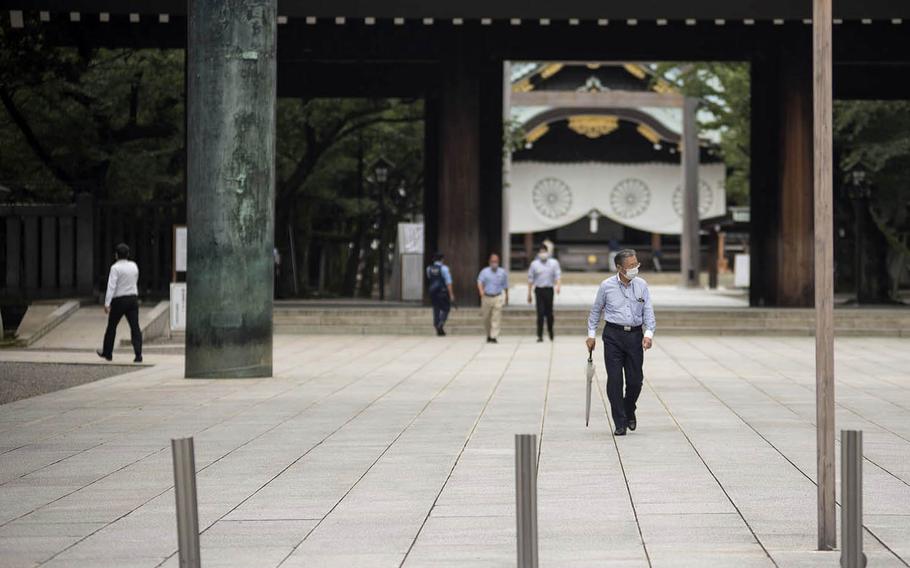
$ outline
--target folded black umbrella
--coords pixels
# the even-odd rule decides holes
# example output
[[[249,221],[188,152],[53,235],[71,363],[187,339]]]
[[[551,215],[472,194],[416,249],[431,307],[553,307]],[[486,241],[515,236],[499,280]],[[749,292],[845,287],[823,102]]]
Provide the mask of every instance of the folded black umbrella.
[[[592,356],[594,351],[590,351],[586,367],[586,428],[589,424],[591,407],[592,385],[595,372],[595,368]]]

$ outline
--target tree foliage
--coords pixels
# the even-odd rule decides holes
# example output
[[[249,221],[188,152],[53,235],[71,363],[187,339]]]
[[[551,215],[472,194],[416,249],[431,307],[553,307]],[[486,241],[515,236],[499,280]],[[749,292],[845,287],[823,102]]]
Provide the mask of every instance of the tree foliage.
[[[697,62],[693,63],[662,63],[655,66],[655,82],[661,79],[670,83],[686,96],[697,97],[700,102],[697,118],[701,132],[712,132],[719,136],[720,151],[727,168],[726,191],[728,205],[748,205],[750,186],[750,65],[743,62]]]
[[[868,208],[877,228],[881,232],[889,246],[888,263],[892,298],[897,300],[897,290],[910,258],[910,101],[836,101],[834,109],[834,125],[835,143],[840,159],[838,169],[842,179],[859,168],[868,174],[871,190]]]
[[[183,50],[74,48],[56,46],[44,35],[50,27],[28,19],[23,29],[0,28],[0,184],[13,190],[11,200],[39,202],[69,202],[77,192],[89,192],[99,199],[132,202],[153,200],[177,203],[185,200],[184,59]],[[372,294],[379,242],[392,243],[397,221],[413,219],[422,213],[423,183],[423,109],[421,101],[348,99],[282,99],[278,101],[276,211],[276,243],[285,260],[282,277],[285,294],[296,288],[306,294],[311,283],[325,294]],[[394,165],[389,181],[381,185],[370,179],[372,165],[381,155]],[[291,280],[293,265],[297,265],[297,285]],[[381,235],[379,219],[385,212]],[[323,278],[307,277],[322,272]],[[323,263],[315,255],[327,257]]]
[[[0,113],[0,182],[14,190],[19,198],[46,201],[65,201],[75,192],[91,192],[100,198],[129,199],[173,199],[182,194],[183,150],[183,51],[61,48],[48,43],[40,26],[28,26],[23,30],[0,27],[0,101],[4,112]]]

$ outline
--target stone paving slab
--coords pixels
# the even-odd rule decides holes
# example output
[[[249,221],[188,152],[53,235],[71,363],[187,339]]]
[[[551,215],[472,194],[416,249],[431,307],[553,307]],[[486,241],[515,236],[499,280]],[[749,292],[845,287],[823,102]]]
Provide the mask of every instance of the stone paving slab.
[[[170,438],[191,435],[196,439],[201,539],[204,566],[407,566],[507,567],[515,562],[514,433],[536,433],[539,438],[538,504],[541,566],[835,566],[839,552],[815,552],[815,461],[813,339],[774,337],[659,337],[645,360],[646,383],[638,409],[639,429],[624,438],[613,438],[603,391],[606,375],[598,357],[597,394],[590,427],[584,428],[584,349],[578,337],[543,344],[512,337],[490,346],[475,338],[276,336],[274,379],[184,380],[182,356],[152,356],[134,372],[0,406],[0,566],[177,566]],[[901,338],[843,338],[836,341],[838,427],[864,430],[865,546],[871,566],[908,566],[910,557],[910,343]],[[86,354],[61,351],[5,351],[0,360],[66,361]]]

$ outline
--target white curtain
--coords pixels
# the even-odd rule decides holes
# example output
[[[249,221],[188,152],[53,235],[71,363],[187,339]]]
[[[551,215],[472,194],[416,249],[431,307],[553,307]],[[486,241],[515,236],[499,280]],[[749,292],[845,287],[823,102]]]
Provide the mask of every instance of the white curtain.
[[[656,163],[633,164],[512,162],[509,178],[509,228],[511,233],[525,233],[549,230],[567,225],[595,212],[621,224],[643,231],[664,234],[680,234],[682,230],[682,171],[679,165]],[[725,166],[721,163],[703,165],[699,166],[699,214],[702,219],[726,214],[725,191]]]

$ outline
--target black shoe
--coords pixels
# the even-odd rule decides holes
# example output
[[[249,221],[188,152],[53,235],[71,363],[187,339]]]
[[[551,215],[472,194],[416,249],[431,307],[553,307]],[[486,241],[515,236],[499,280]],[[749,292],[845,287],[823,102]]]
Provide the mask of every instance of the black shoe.
[[[436,331],[437,336],[444,336],[446,335],[442,327],[438,327],[437,326]]]
[[[616,436],[625,436],[626,434],[626,427],[617,427],[614,432],[615,437]]]
[[[554,335],[551,331],[551,333],[549,333],[549,338],[551,342],[554,341]]]
[[[543,342],[543,338],[542,337],[538,337],[537,339],[537,343],[539,343]]]
[[[628,429],[631,431],[635,431],[637,427],[637,422],[635,418],[631,418],[633,419],[628,420]]]
[[[96,350],[96,354],[100,357],[108,361],[112,361],[112,356],[105,356],[102,350]]]
[[[140,356],[136,356],[138,357],[135,357],[133,362],[136,363],[141,363],[143,362],[143,358]]]
[[[487,336],[486,341],[488,343],[492,343],[493,341],[493,339],[491,337]]]
[[[490,343],[497,344],[498,342],[499,341],[495,338],[491,338],[489,341]]]

